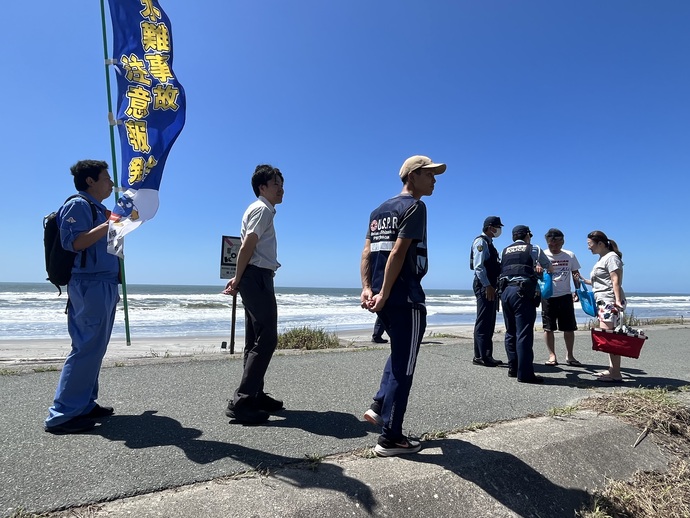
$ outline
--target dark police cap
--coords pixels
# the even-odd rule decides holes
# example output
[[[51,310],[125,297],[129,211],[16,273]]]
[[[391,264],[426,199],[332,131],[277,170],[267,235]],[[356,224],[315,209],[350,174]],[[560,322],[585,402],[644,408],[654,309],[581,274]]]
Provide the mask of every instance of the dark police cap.
[[[528,226],[524,225],[518,225],[513,228],[512,233],[514,239],[516,235],[517,236],[523,236],[523,237],[528,235],[532,236],[531,231]]]
[[[504,226],[498,216],[489,216],[484,220],[484,224],[483,227],[485,228],[490,226],[495,228]]]

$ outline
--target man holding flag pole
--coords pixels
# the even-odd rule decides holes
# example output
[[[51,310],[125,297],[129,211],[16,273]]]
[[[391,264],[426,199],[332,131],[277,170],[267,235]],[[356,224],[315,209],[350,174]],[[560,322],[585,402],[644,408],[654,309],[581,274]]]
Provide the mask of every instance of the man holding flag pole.
[[[117,182],[113,125],[118,125],[121,143],[121,156],[128,172],[122,179],[123,194],[111,213],[101,203],[112,194],[114,184],[105,161],[83,160],[71,167],[75,185],[80,194],[68,200],[58,213],[61,243],[65,249],[78,252],[77,257],[86,254],[87,262],[75,262],[68,288],[68,327],[72,342],[72,350],[65,363],[45,427],[46,432],[61,434],[78,433],[94,428],[96,419],[112,416],[114,409],[97,404],[99,370],[111,336],[117,302],[119,277],[123,279],[127,344],[130,345],[123,263],[123,237],[156,214],[158,207],[158,191],[164,166],[171,148],[184,125],[186,104],[184,91],[173,73],[172,37],[169,19],[156,0],[109,0],[113,32],[114,59],[108,59],[104,1],[100,1],[112,154],[114,175]],[[118,101],[117,119],[112,113],[109,65],[117,67]]]
[[[106,251],[109,212],[102,203],[113,191],[113,182],[109,174],[107,162],[92,160],[81,160],[71,167],[75,187],[79,194],[69,198],[58,212],[57,217],[61,245],[65,249],[76,253],[67,289],[68,297],[66,312],[68,316],[68,329],[71,339],[71,350],[62,369],[54,400],[45,423],[45,431],[55,434],[68,434],[86,431],[96,426],[94,419],[107,417],[115,412],[112,407],[97,404],[99,371],[111,337],[118,300],[119,266],[117,258]]]

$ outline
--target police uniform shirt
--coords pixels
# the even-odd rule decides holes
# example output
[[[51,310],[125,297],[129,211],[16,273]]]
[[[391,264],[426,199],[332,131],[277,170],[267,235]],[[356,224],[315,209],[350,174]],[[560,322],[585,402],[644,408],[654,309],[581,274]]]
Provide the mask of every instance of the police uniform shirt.
[[[550,269],[551,263],[544,253],[544,252],[539,246],[535,245],[531,245],[532,247],[531,252],[531,256],[535,264],[538,262],[544,270]],[[506,278],[510,281],[514,281],[527,280],[528,278],[524,276],[519,275],[515,276],[509,276]],[[521,240],[516,240],[515,243],[525,243],[525,241]]]
[[[486,241],[483,237],[477,237],[472,244],[473,250],[473,267],[475,274],[475,276],[479,281],[483,287],[487,287],[491,284],[488,278],[487,272],[484,264],[490,257],[490,251],[488,243],[492,243],[492,238],[483,232],[482,235],[486,237]]]

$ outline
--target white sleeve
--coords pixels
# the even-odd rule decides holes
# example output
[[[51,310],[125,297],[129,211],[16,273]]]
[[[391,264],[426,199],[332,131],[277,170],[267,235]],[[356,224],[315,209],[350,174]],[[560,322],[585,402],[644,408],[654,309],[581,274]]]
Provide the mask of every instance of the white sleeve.
[[[272,212],[266,207],[258,207],[254,210],[253,210],[247,219],[246,234],[254,233],[260,238],[265,231],[269,228],[272,222],[273,216]]]

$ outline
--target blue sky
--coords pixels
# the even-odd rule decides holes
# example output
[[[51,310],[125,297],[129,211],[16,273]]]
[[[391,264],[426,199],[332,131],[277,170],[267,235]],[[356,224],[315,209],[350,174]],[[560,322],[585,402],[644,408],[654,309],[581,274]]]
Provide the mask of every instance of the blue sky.
[[[499,215],[508,228],[496,246],[507,246],[512,225],[529,224],[539,245],[548,227],[560,227],[588,276],[595,259],[586,249],[586,233],[598,228],[617,241],[624,254],[626,291],[690,293],[690,273],[679,262],[690,256],[688,195],[690,164],[690,3],[685,0],[479,1],[312,1],[160,0],[172,23],[175,72],[187,93],[187,123],[170,154],[163,177],[158,214],[126,238],[126,267],[128,283],[183,284],[225,284],[219,277],[221,235],[238,235],[242,213],[253,198],[249,179],[257,163],[272,163],[284,172],[286,194],[276,218],[281,264],[275,283],[279,286],[359,287],[359,257],[372,208],[401,190],[398,169],[408,155],[423,154],[449,165],[428,199],[430,267],[426,288],[468,289],[473,276],[468,267],[469,248],[486,215]],[[0,169],[6,198],[0,207],[1,227],[0,281],[43,281],[42,218],[74,191],[68,167],[82,157],[111,161],[99,2],[76,2],[6,3],[0,23],[0,46],[3,50],[2,111]]]

